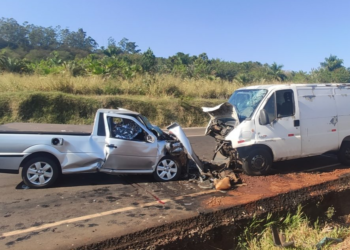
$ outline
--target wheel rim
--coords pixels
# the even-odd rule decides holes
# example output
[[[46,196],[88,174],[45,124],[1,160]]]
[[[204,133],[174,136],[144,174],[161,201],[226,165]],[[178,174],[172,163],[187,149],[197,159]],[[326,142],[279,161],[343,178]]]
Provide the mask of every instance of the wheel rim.
[[[265,168],[266,162],[265,158],[261,155],[256,155],[252,158],[251,163],[252,167],[257,170],[261,170],[261,169]]]
[[[38,186],[42,186],[48,183],[52,178],[53,174],[53,170],[52,166],[45,162],[38,162],[31,164],[27,171],[27,178],[31,184]]]
[[[168,159],[163,159],[165,160],[160,161],[158,165],[156,170],[158,177],[162,179],[163,180],[169,180],[173,179],[176,175],[178,170],[176,163],[172,160]]]

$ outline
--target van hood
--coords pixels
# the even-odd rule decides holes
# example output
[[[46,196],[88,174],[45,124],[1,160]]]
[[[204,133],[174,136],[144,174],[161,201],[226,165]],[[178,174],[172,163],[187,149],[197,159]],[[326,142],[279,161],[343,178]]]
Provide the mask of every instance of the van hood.
[[[203,112],[207,113],[209,114],[211,118],[205,132],[206,135],[210,135],[214,137],[223,137],[225,136],[237,126],[240,124],[236,108],[231,103],[227,102],[221,104],[211,108],[207,107],[202,107]]]

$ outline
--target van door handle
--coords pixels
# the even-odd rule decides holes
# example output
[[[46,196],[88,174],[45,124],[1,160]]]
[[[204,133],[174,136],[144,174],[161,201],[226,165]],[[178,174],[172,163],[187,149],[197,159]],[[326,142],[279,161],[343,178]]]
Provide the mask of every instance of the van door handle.
[[[300,125],[300,120],[294,120],[294,127],[299,127]]]
[[[117,146],[113,144],[106,144],[106,147],[113,148],[117,148]]]

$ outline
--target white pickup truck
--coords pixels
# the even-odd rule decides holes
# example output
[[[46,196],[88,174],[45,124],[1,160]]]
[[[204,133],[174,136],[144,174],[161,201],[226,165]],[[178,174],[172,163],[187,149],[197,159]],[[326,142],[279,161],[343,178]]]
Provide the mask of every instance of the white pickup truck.
[[[211,117],[206,133],[216,139],[217,143],[216,151],[229,158],[231,162],[242,166],[243,170],[250,175],[262,175],[268,172],[273,162],[318,155],[328,152],[335,152],[343,165],[350,165],[350,84],[294,84],[280,85],[269,85],[251,86],[239,89],[234,92],[227,102],[212,108],[203,108]]]
[[[17,124],[7,124],[0,126],[0,173],[18,173],[21,168],[22,179],[26,185],[35,188],[50,187],[62,174],[101,172],[112,174],[152,174],[159,181],[169,181],[178,179],[181,174],[186,175],[188,171],[187,164],[187,155],[194,159],[198,166],[202,167],[201,163],[192,150],[191,145],[179,125],[175,123],[168,127],[171,134],[167,134],[157,127],[151,124],[145,116],[129,110],[119,108],[117,109],[99,109],[96,114],[94,124],[91,133],[75,132],[76,126],[67,126],[65,131],[53,132],[55,125],[44,130],[40,124],[34,124],[35,128],[27,131]],[[34,125],[27,124],[27,128]]]

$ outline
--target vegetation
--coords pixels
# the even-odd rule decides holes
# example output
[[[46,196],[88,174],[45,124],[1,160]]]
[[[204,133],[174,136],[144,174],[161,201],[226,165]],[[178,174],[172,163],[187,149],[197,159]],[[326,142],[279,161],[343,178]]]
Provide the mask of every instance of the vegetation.
[[[343,60],[331,54],[325,61],[320,63],[320,67],[309,72],[297,71],[288,72],[283,70],[283,65],[275,63],[270,65],[252,61],[240,63],[223,61],[219,59],[210,59],[206,53],[191,56],[181,52],[167,58],[156,57],[150,48],[142,54],[136,43],[124,38],[118,43],[110,36],[107,48],[98,46],[97,42],[81,28],[76,31],[72,31],[59,27],[42,27],[27,23],[19,24],[13,18],[0,18],[0,71],[24,74],[47,75],[67,74],[74,77],[83,76],[99,76],[105,79],[128,79],[132,84],[134,77],[142,75],[171,75],[183,79],[197,79],[220,80],[239,83],[243,85],[260,82],[297,82],[304,83],[327,82],[337,82],[341,83],[350,82],[350,69],[343,66]]]
[[[325,215],[326,215],[325,222],[321,223],[319,219],[312,223],[305,215],[302,211],[302,207],[299,205],[297,210],[294,214],[289,213],[283,218],[275,218],[270,214],[264,219],[253,218],[252,222],[247,226],[242,234],[238,238],[238,245],[237,249],[263,250],[280,249],[280,247],[274,245],[271,227],[273,225],[277,227],[285,236],[285,241],[288,242],[294,241],[294,249],[316,249],[316,245],[325,237],[334,238],[339,238],[343,239],[350,236],[350,229],[339,224],[334,224],[328,226],[327,222],[331,220],[334,215],[334,208],[330,206]],[[327,243],[322,249],[330,249],[331,243]]]
[[[20,24],[12,18],[0,18],[0,87],[2,91],[0,95],[0,123],[19,121],[61,123],[91,123],[97,107],[123,107],[138,111],[150,117],[151,121],[161,126],[167,125],[174,120],[185,126],[204,126],[208,118],[201,111],[200,106],[213,106],[226,100],[237,88],[252,84],[259,84],[333,82],[350,82],[350,70],[343,66],[343,61],[336,56],[331,55],[322,62],[319,68],[308,72],[288,72],[283,70],[283,66],[275,62],[271,65],[258,62],[244,62],[240,63],[223,61],[219,59],[210,59],[206,53],[191,55],[180,52],[167,58],[156,57],[150,47],[142,53],[137,44],[124,38],[117,43],[113,37],[108,38],[108,47],[101,46],[81,28],[76,31],[54,27],[42,27],[27,23]]]
[[[215,100],[176,98],[153,98],[142,96],[119,96],[107,95],[99,96],[95,95],[91,96],[66,94],[61,92],[46,92],[19,91],[15,92],[10,92],[0,93],[0,124],[14,122],[28,122],[51,123],[74,124],[92,124],[96,110],[99,108],[113,108],[122,107],[142,113],[149,118],[151,122],[160,126],[165,126],[175,122],[187,127],[192,126],[203,126],[208,122],[208,118],[206,114],[202,112],[200,106],[214,106],[219,104],[223,100]]]

